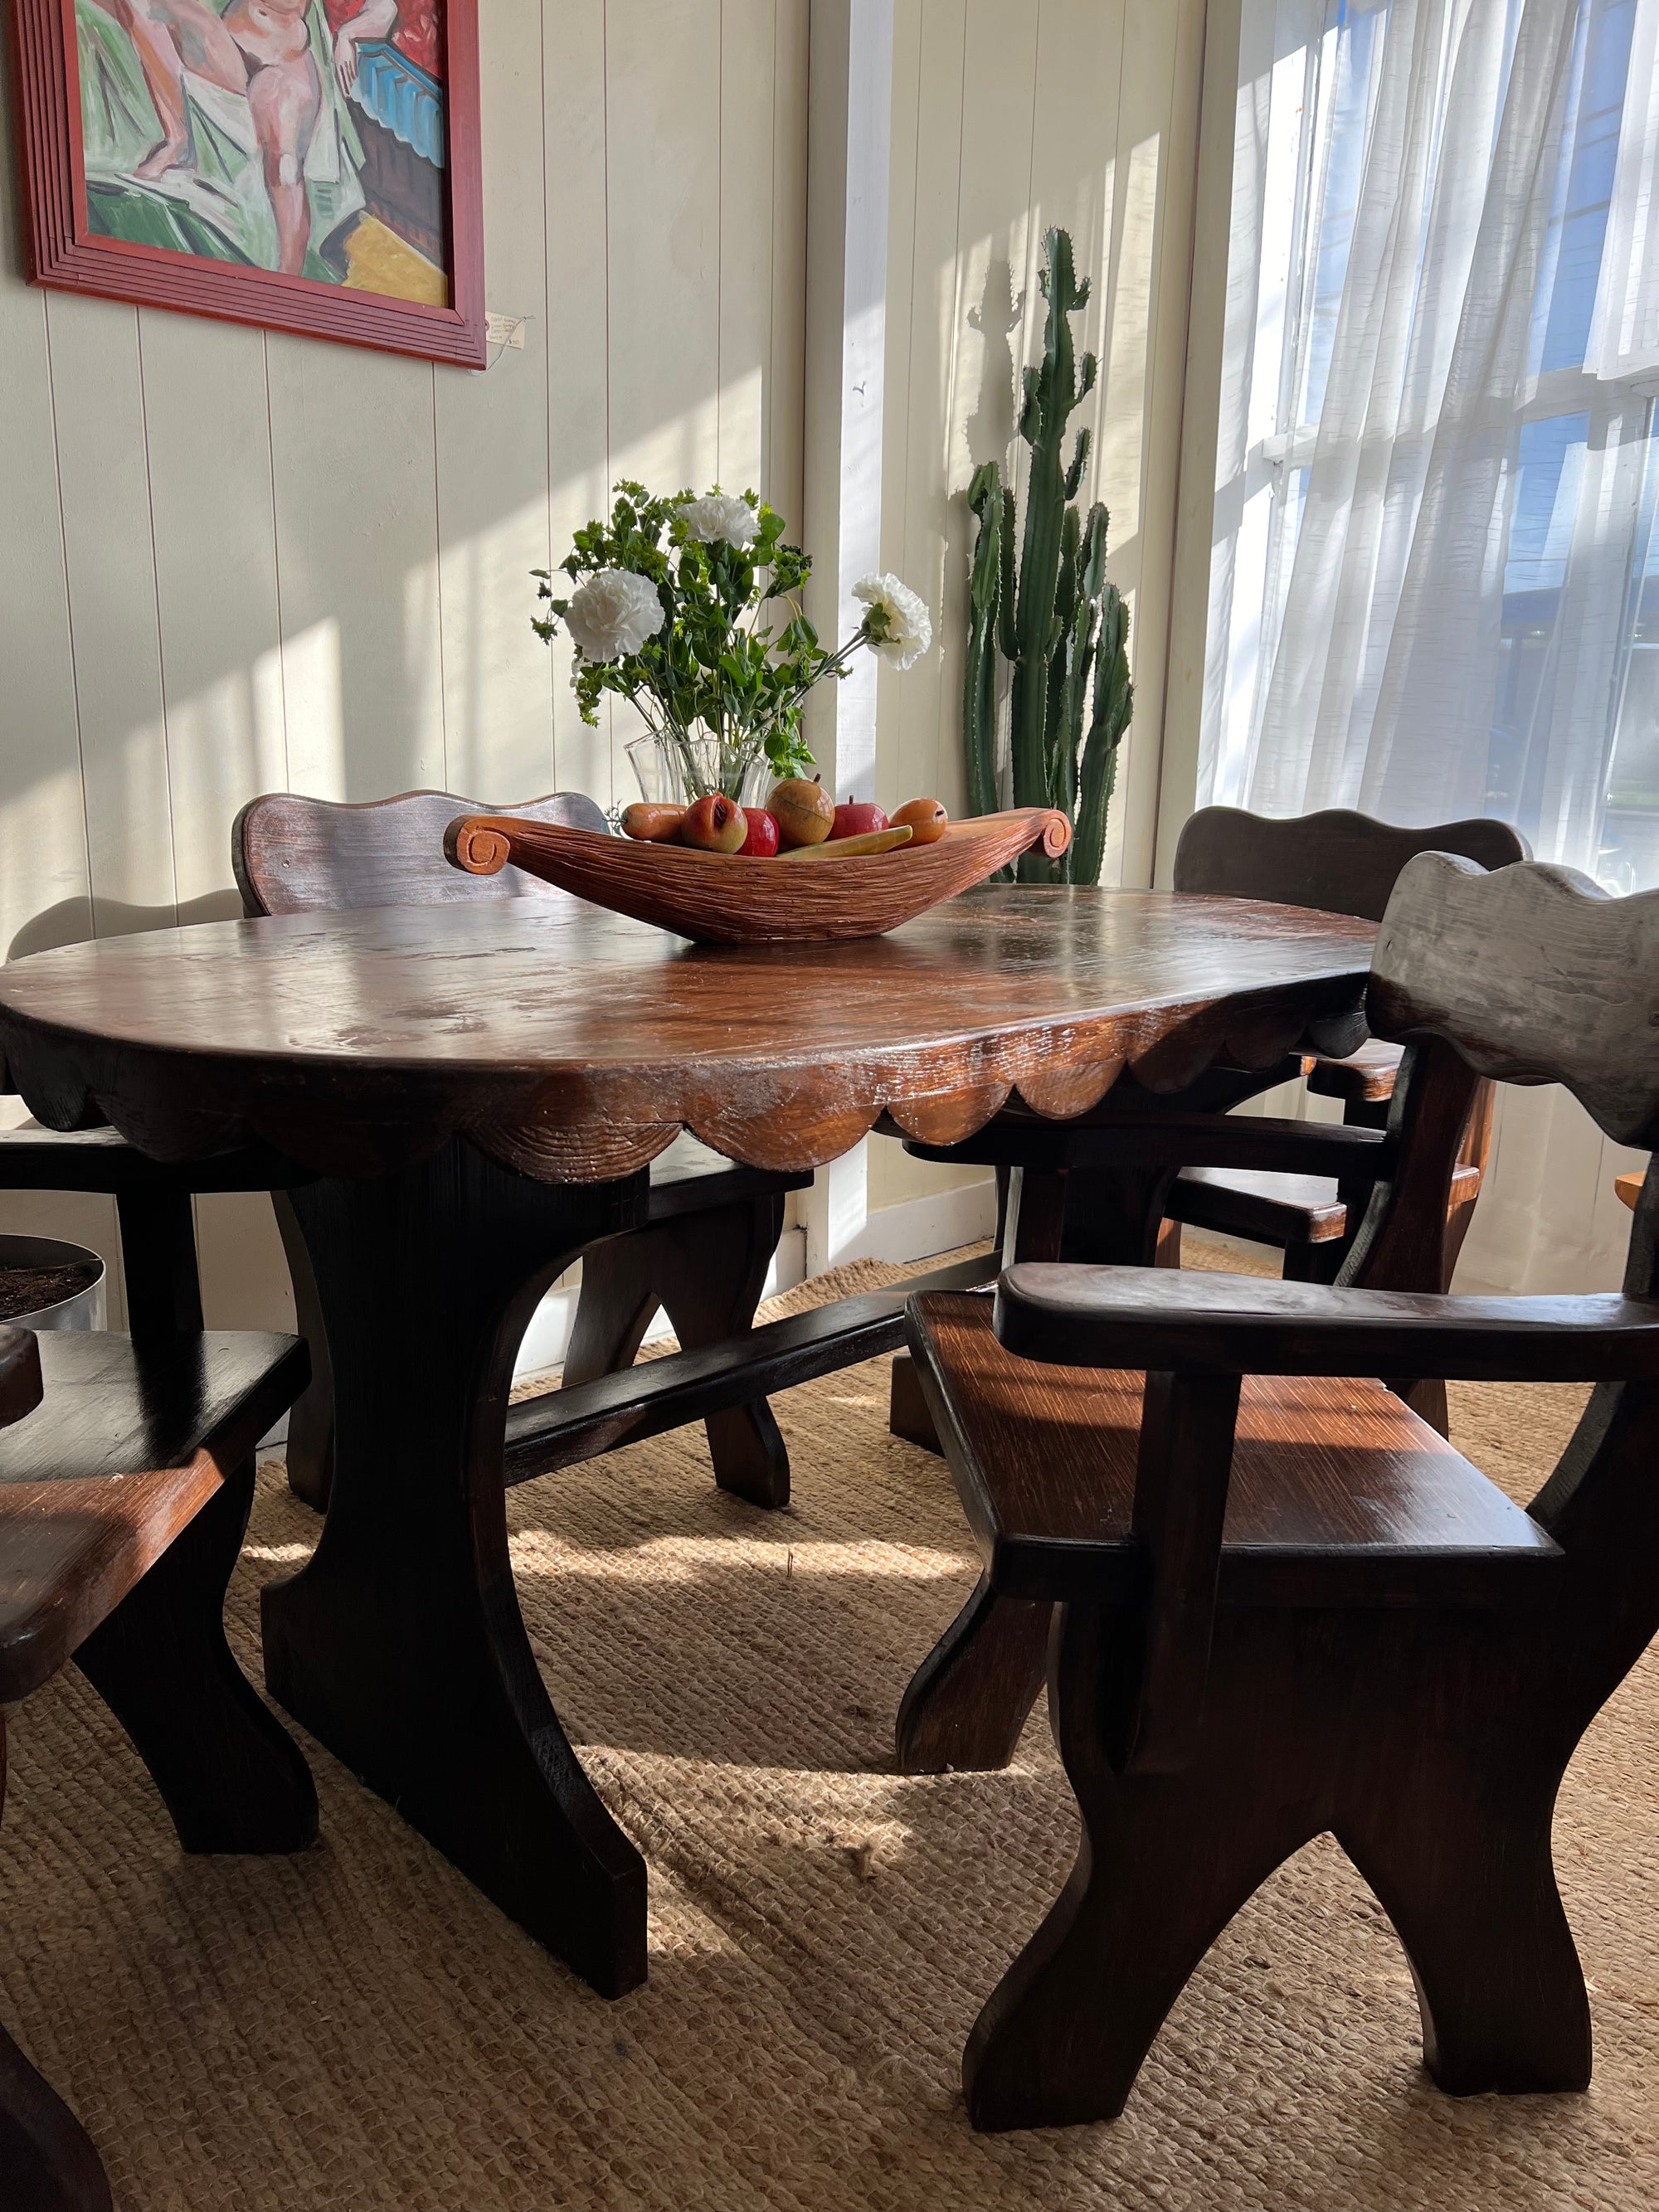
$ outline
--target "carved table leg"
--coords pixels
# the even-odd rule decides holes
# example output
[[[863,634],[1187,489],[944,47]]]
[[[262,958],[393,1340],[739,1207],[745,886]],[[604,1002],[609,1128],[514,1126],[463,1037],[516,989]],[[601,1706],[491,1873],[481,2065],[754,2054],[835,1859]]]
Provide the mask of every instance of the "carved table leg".
[[[319,1512],[326,1510],[332,1477],[334,1450],[334,1407],[333,1380],[326,1333],[306,1243],[286,1190],[270,1194],[295,1299],[297,1332],[307,1340],[312,1370],[310,1383],[289,1412],[286,1451],[287,1480],[293,1493]]]
[[[784,1194],[778,1194],[672,1218],[586,1255],[576,1325],[563,1371],[567,1385],[584,1382],[631,1365],[658,1304],[664,1308],[683,1349],[694,1350],[742,1333],[751,1326],[783,1224]],[[790,1500],[787,1452],[768,1401],[762,1399],[710,1417],[705,1425],[716,1481],[722,1489],[761,1508],[781,1508]]]
[[[0,2029],[0,2198],[9,2212],[111,2212],[112,2198],[97,2152],[74,2115],[3,2031]],[[5,1719],[0,1711],[0,1810],[3,1809],[6,1768]]]
[[[458,1139],[433,1158],[374,1180],[318,1182],[290,1194],[315,1276],[334,1363],[337,1442],[333,1494],[318,1550],[300,1573],[263,1591],[266,1677],[273,1695],[508,1913],[607,1996],[637,1985],[645,1970],[645,1865],[589,1785],[543,1686],[519,1610],[507,1552],[502,1468],[505,1417],[514,1352],[545,1285],[590,1243],[636,1225],[647,1201],[645,1177],[606,1186],[560,1188],[520,1178]]]
[[[241,1673],[226,1642],[222,1618],[225,1593],[248,1521],[255,1472],[251,1461],[237,1470],[102,1625],[79,1646],[75,1660],[132,1738],[163,1797],[186,1851],[270,1854],[301,1850],[317,1836],[319,1805],[306,1759]]]
[[[984,1580],[912,1678],[901,1705],[896,1731],[896,1755],[900,1771],[988,1771],[1006,1766],[1042,1686],[1049,1607],[996,1596]],[[1155,1260],[1164,1199],[1175,1170],[1073,1170],[1051,1175],[1016,1168],[1011,1177],[1005,1250],[1008,1259],[1027,1261],[1074,1258],[1119,1265],[1152,1265]]]
[[[192,1200],[187,1190],[129,1189],[116,1194],[129,1332],[136,1336],[198,1333],[204,1328]]]

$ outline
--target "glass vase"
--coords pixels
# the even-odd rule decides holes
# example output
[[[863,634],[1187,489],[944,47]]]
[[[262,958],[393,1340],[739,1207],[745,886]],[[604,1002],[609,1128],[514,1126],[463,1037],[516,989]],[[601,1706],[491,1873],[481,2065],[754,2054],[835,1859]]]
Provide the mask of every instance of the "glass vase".
[[[763,803],[773,780],[763,750],[753,745],[725,744],[710,734],[682,739],[645,737],[630,742],[625,749],[643,798],[647,802],[684,805],[720,790],[742,807]]]

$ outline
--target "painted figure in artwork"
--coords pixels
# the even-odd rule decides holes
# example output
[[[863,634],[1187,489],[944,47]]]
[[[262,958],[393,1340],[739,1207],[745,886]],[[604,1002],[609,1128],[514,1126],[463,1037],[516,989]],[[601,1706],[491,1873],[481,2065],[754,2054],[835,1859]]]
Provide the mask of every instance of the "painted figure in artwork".
[[[436,0],[76,0],[88,213],[95,230],[139,243],[441,303],[447,299],[442,230],[443,100]]]

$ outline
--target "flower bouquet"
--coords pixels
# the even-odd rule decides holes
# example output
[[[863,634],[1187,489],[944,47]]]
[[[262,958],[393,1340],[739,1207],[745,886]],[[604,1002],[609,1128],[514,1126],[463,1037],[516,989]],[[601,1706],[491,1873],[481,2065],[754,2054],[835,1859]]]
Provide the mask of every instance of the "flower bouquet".
[[[696,799],[718,793],[741,805],[758,780],[793,778],[813,765],[800,727],[805,700],[817,683],[843,678],[856,653],[866,647],[903,670],[930,647],[933,626],[927,605],[894,575],[870,575],[854,587],[866,611],[854,634],[833,651],[823,647],[800,603],[811,562],[801,550],[784,542],[784,520],[751,492],[652,498],[638,483],[619,483],[611,518],[580,529],[558,574],[571,580],[568,593],[550,571],[534,571],[547,611],[532,623],[546,642],[564,629],[576,650],[571,680],[584,721],[596,725],[602,694],[621,695],[640,712],[668,779],[660,789],[640,774],[644,798]]]

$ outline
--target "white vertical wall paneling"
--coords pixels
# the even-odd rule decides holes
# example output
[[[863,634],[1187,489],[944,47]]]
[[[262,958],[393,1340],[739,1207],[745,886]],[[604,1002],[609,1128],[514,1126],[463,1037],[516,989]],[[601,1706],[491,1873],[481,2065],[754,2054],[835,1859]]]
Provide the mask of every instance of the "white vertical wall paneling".
[[[538,795],[553,786],[548,653],[529,628],[529,570],[549,564],[547,254],[544,197],[524,184],[540,174],[543,145],[543,11],[538,0],[494,0],[479,12],[483,137],[492,155],[484,169],[485,295],[492,310],[526,319],[523,349],[497,349],[486,371],[441,374],[434,380],[443,724],[448,788],[494,801]]]
[[[775,84],[776,12],[774,0],[722,0],[720,13],[720,106],[718,240],[719,310],[715,477],[727,491],[763,490],[766,471],[766,374],[771,356],[774,247],[774,143],[771,125]],[[723,127],[726,116],[745,118],[744,131]]]
[[[125,306],[53,295],[47,303],[52,382],[94,927],[99,935],[171,923],[176,913],[167,757],[137,310]]]
[[[894,805],[912,795],[937,795],[952,811],[960,811],[964,787],[957,746],[947,745],[941,758],[940,732],[959,712],[959,702],[945,697],[943,630],[952,620],[957,578],[946,575],[951,514],[946,465],[950,398],[958,317],[955,269],[963,160],[963,86],[967,29],[965,0],[901,0],[896,48],[915,53],[915,106],[896,108],[893,167],[908,183],[911,233],[902,267],[908,289],[890,296],[888,327],[906,326],[903,398],[893,392],[886,411],[887,456],[884,471],[897,496],[884,516],[885,541],[900,550],[895,567],[933,610],[935,648],[903,675],[883,675],[880,703],[895,727],[889,786],[877,795]]]
[[[881,567],[906,576],[905,545],[907,440],[896,433],[896,426],[908,423],[909,409],[917,187],[917,110],[920,94],[921,10],[915,0],[898,0],[895,16],[890,131],[888,258],[888,310],[885,320],[884,417],[889,428],[882,446]],[[876,798],[890,809],[908,795],[896,788],[905,699],[916,670],[900,674],[883,665],[877,669],[877,720]]]
[[[775,0],[771,192],[770,355],[764,399],[767,494],[787,519],[797,539],[802,528],[805,424],[803,399],[805,372],[805,271],[804,246],[807,219],[809,0]]]
[[[542,9],[544,234],[546,272],[547,446],[549,458],[550,564],[565,558],[574,531],[606,507],[609,483],[607,367],[609,301],[606,257],[605,0],[566,0],[562,7]],[[607,805],[611,795],[609,720],[592,729],[580,720],[568,683],[572,655],[562,637],[547,653],[555,742],[555,783],[562,789],[584,791]]]
[[[264,334],[228,325],[213,331],[213,374],[204,376],[199,322],[160,311],[141,311],[139,330],[168,762],[168,783],[177,901],[184,921],[241,912],[231,871],[227,826],[246,799],[288,781]]]
[[[649,0],[608,0],[606,65],[610,445],[612,475],[635,477],[653,490],[711,482],[718,468],[720,211],[720,0],[685,0],[668,10]]]
[[[804,530],[815,564],[805,599],[822,641],[838,643],[853,631],[864,611],[853,597],[854,585],[880,561],[894,0],[820,0],[811,18],[811,120],[806,245],[808,270]],[[837,792],[866,799],[875,793],[878,671],[861,653],[839,683],[822,686],[811,696],[805,718],[806,737],[825,779]]]
[[[605,14],[606,208],[610,478],[637,478],[653,491],[712,482],[718,470],[720,67],[720,0],[684,0],[668,9],[651,0],[608,0]],[[630,708],[611,702],[611,789],[623,795],[631,785],[622,747],[641,726]]]
[[[439,595],[433,368],[422,362],[271,332],[267,339],[283,631],[283,668],[290,779],[295,788],[335,799],[365,799],[411,787],[446,785]]]

